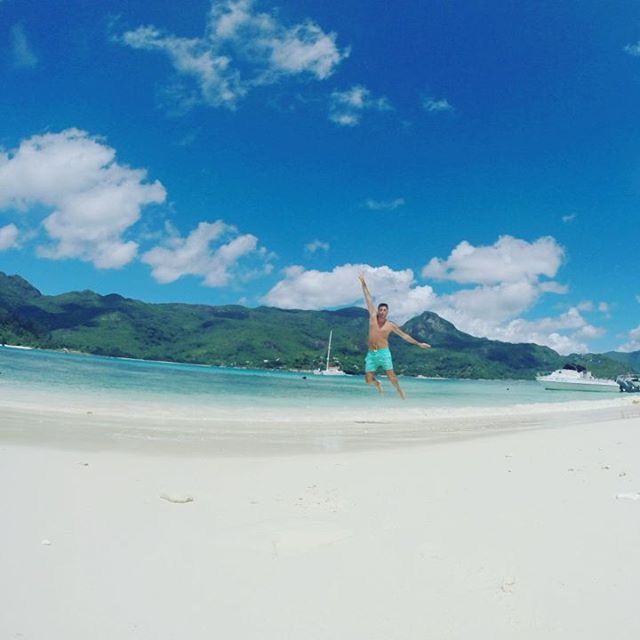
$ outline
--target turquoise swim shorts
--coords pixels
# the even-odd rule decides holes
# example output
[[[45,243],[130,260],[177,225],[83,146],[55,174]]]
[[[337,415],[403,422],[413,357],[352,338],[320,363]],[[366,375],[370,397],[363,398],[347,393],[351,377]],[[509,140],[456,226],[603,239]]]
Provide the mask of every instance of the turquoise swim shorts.
[[[389,348],[382,348],[384,349],[372,350],[368,350],[365,361],[365,372],[375,372],[379,367],[386,371],[393,369],[392,357]]]

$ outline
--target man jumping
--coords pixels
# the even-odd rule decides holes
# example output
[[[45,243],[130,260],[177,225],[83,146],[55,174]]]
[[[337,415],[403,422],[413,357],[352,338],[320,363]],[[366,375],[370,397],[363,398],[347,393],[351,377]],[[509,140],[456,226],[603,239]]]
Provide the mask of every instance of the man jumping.
[[[389,334],[393,332],[409,343],[414,344],[423,349],[431,348],[431,344],[419,342],[403,331],[394,323],[387,319],[389,307],[386,303],[380,303],[376,309],[371,295],[365,280],[364,274],[360,274],[359,277],[370,316],[368,344],[368,351],[365,362],[365,383],[374,385],[381,394],[383,390],[382,385],[375,375],[378,368],[382,368],[402,399],[405,399],[405,395],[400,386],[394,370],[388,342]]]

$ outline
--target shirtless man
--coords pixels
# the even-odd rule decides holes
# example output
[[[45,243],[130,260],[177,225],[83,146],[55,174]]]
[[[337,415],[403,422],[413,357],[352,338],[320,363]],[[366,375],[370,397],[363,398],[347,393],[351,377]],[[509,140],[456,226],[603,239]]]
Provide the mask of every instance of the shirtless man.
[[[365,383],[374,385],[381,394],[383,390],[382,385],[375,375],[377,368],[382,368],[402,399],[405,399],[405,395],[400,386],[394,370],[388,342],[389,334],[392,332],[398,335],[407,342],[414,344],[423,349],[431,348],[431,344],[419,342],[403,331],[394,323],[387,319],[388,307],[387,303],[380,303],[376,309],[363,274],[359,274],[359,277],[370,316],[368,346],[368,351],[365,362]]]

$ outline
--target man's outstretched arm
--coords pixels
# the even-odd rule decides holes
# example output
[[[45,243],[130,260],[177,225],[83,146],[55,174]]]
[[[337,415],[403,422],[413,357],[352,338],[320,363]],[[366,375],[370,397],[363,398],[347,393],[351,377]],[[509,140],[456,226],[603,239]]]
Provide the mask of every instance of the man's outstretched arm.
[[[376,309],[373,300],[366,283],[365,278],[363,272],[358,276],[362,286],[364,296],[370,315],[376,315]]]
[[[392,331],[398,335],[404,340],[409,343],[420,347],[421,348],[426,349],[431,348],[431,345],[425,342],[420,342],[416,340],[411,336],[405,332],[400,329],[396,324],[392,324]]]

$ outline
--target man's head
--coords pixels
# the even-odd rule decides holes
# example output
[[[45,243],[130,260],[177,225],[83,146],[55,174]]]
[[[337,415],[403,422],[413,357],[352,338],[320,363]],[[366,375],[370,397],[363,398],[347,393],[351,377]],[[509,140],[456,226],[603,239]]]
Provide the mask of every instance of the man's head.
[[[386,320],[388,314],[388,310],[389,310],[388,304],[384,303],[380,303],[377,308],[377,315],[378,319],[382,320]]]

